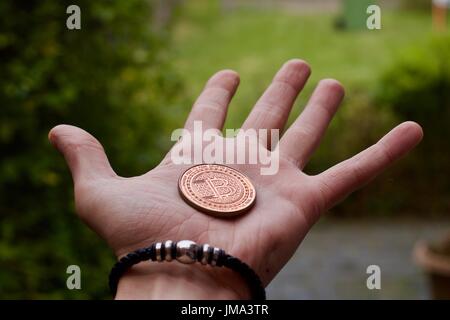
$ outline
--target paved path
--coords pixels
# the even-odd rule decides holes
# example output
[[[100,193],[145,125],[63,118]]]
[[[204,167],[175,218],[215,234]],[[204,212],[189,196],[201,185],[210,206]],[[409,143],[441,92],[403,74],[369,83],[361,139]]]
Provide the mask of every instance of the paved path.
[[[412,249],[417,239],[435,239],[450,231],[450,221],[438,222],[414,221],[397,221],[337,222],[333,220],[320,223],[313,228],[291,260],[267,289],[268,299],[429,299],[426,277],[412,260]],[[381,290],[368,290],[366,286],[366,267],[372,264],[380,265],[381,271]]]

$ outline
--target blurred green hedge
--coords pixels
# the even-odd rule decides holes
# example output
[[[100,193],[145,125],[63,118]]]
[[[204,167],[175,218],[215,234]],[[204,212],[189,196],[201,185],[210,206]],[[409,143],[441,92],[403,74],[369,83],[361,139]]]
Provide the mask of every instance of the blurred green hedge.
[[[162,39],[151,30],[152,9],[147,0],[110,1],[31,1],[0,1],[0,142],[1,146],[0,181],[0,298],[98,298],[107,296],[107,275],[114,258],[105,245],[77,219],[74,213],[72,183],[63,159],[48,143],[47,133],[55,125],[62,123],[77,125],[91,132],[102,142],[115,169],[122,175],[141,174],[159,161],[162,153],[168,146],[165,132],[171,128],[170,119],[171,105],[180,86],[176,73],[169,69]],[[82,290],[69,291],[66,287],[66,267],[72,264],[80,265],[82,272]],[[82,30],[71,31],[66,28],[66,7],[75,3],[81,7]]]
[[[421,124],[424,130],[424,140],[409,158],[404,168],[403,182],[406,188],[413,188],[415,206],[416,210],[425,214],[432,212],[441,214],[450,212],[450,204],[448,200],[450,196],[450,149],[447,142],[450,136],[450,36],[434,36],[429,42],[419,44],[403,52],[383,75],[376,96],[376,103],[392,111],[399,120],[413,120]]]
[[[414,10],[430,10],[432,5],[432,0],[403,0],[400,2],[402,10],[403,9]]]
[[[348,217],[353,219],[357,217],[383,217],[395,218],[401,216],[406,216],[429,219],[447,217],[450,210],[450,150],[449,146],[450,131],[450,35],[437,35],[400,51],[377,77],[378,85],[366,92],[352,93],[352,99],[347,101],[347,106],[341,109],[333,121],[321,146],[314,156],[313,165],[308,166],[314,174],[329,167],[329,159],[337,162],[349,155],[353,155],[377,140],[395,125],[404,121],[417,121],[424,129],[424,140],[411,152],[379,177],[333,209],[334,217],[339,218]]]

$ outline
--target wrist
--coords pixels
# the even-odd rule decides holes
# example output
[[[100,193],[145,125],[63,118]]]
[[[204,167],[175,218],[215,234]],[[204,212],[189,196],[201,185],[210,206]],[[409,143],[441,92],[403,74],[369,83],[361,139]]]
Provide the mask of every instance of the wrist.
[[[122,277],[119,282],[116,299],[216,299],[251,299],[249,289],[244,279],[234,271],[221,267],[204,266],[198,263],[192,264],[182,264],[174,261],[161,263],[153,262],[142,262],[129,269]]]

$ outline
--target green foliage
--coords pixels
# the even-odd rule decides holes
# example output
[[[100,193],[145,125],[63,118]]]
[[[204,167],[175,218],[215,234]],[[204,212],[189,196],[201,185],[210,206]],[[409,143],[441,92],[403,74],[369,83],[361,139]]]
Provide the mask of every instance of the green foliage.
[[[387,72],[383,76],[378,96],[381,103],[388,104],[393,108],[394,112],[404,119],[409,119],[419,121],[428,129],[427,131],[434,135],[444,132],[448,132],[449,127],[443,124],[448,123],[450,114],[450,37],[434,38],[433,41],[411,49],[403,54]]]
[[[450,68],[450,36],[439,36],[426,43],[419,44],[403,53],[383,75],[376,97],[378,104],[390,108],[400,120],[414,120],[422,125],[425,135],[424,141],[419,147],[410,160],[410,171],[414,171],[414,175],[410,175],[409,179],[415,179],[414,185],[418,187],[415,194],[420,194],[424,199],[417,203],[423,203],[425,210],[432,210],[440,212],[448,212],[449,208],[448,201],[450,194],[450,185],[448,177],[450,173],[449,163],[450,159],[450,151],[447,140],[450,135]]]
[[[432,2],[431,0],[402,0],[401,3],[401,8],[405,9],[420,10],[431,10]]]
[[[168,65],[163,42],[151,29],[152,9],[146,0],[111,1],[0,1],[0,8],[0,139],[1,149],[0,176],[0,298],[86,298],[105,297],[107,292],[106,277],[114,258],[102,242],[77,219],[74,213],[72,183],[62,157],[48,144],[47,133],[55,124],[66,123],[80,126],[95,135],[103,144],[114,168],[122,175],[140,174],[158,162],[170,142],[166,133],[173,126],[168,123],[174,96],[179,88],[179,81]],[[66,267],[72,264],[80,265],[82,272],[82,291],[69,291],[66,287]],[[71,31],[66,28],[66,8],[73,3],[81,7],[82,30]]]

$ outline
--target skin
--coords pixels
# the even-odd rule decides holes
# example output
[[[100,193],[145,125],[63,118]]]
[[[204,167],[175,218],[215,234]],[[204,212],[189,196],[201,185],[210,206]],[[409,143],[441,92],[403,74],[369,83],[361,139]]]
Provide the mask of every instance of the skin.
[[[107,242],[117,257],[157,241],[187,239],[220,247],[249,264],[267,285],[288,261],[312,226],[325,211],[376,176],[419,143],[423,134],[419,125],[413,122],[401,123],[369,148],[317,175],[307,175],[301,171],[316,148],[344,95],[344,90],[337,80],[327,79],[320,81],[303,112],[285,132],[279,141],[280,165],[277,175],[262,176],[257,165],[232,165],[251,179],[257,191],[257,204],[246,214],[233,219],[220,219],[202,213],[191,207],[180,198],[177,188],[178,178],[188,166],[172,164],[169,153],[157,167],[140,176],[129,178],[119,177],[110,166],[101,144],[83,129],[67,125],[56,126],[49,133],[50,142],[64,155],[73,177],[77,212],[81,219]],[[157,264],[141,263],[132,268],[120,281],[116,299],[206,299],[249,298],[248,288],[240,276],[226,269],[183,264],[173,262]],[[295,59],[284,63],[241,127],[259,129],[283,129],[294,101],[310,75],[310,69],[306,62]],[[203,121],[203,129],[212,128],[221,130],[225,120],[228,105],[239,84],[238,73],[224,69],[212,76],[195,103],[185,125],[185,129],[192,130],[194,120]],[[269,149],[273,147],[267,137],[260,137],[260,144]]]

